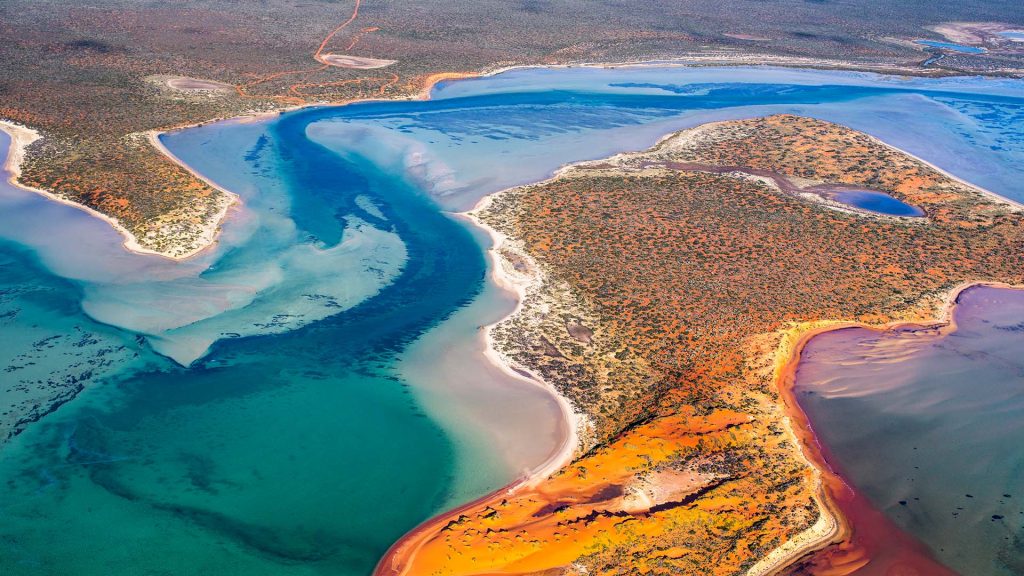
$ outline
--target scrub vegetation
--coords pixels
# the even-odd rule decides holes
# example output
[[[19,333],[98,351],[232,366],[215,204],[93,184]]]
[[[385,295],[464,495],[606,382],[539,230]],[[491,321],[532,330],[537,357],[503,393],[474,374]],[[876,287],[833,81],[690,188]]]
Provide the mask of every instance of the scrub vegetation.
[[[893,322],[924,322],[939,318],[950,291],[968,281],[1024,283],[1024,215],[1019,207],[982,192],[864,134],[824,121],[786,115],[710,124],[677,134],[648,151],[577,165],[549,181],[504,192],[483,208],[478,216],[511,240],[501,249],[504,267],[542,279],[526,296],[523,310],[494,329],[495,347],[514,365],[539,375],[571,399],[587,427],[580,453],[571,464],[545,482],[497,495],[429,524],[384,562],[381,574],[458,575],[559,573],[584,574],[743,574],[784,542],[796,539],[821,546],[835,536],[831,515],[820,503],[822,482],[802,454],[779,395],[778,381],[791,361],[794,341],[810,329],[850,321],[881,327]],[[902,218],[850,211],[783,188],[756,173],[770,172],[803,187],[842,184],[875,188],[926,210],[924,218]],[[678,169],[682,165],[726,166],[730,171]]]

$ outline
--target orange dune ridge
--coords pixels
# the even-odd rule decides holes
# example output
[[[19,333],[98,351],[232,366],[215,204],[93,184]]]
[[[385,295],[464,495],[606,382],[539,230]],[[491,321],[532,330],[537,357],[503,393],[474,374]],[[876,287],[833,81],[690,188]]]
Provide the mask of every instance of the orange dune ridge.
[[[736,427],[749,422],[750,416],[725,410],[705,416],[679,414],[655,420],[628,432],[578,465],[572,465],[542,485],[508,493],[500,492],[475,507],[438,520],[419,531],[424,537],[397,544],[396,550],[403,554],[415,552],[416,568],[398,563],[380,568],[377,574],[453,574],[534,573],[567,565],[608,535],[628,530],[639,536],[661,536],[674,525],[688,522],[688,517],[712,513],[719,508],[733,505],[727,498],[700,512],[681,508],[689,499],[730,479],[712,471],[664,472],[641,484],[635,483],[633,471],[666,463],[682,451],[708,451],[713,446],[727,446],[736,441]],[[684,548],[663,550],[664,556],[680,556]],[[661,521],[641,523],[637,520],[656,516]]]

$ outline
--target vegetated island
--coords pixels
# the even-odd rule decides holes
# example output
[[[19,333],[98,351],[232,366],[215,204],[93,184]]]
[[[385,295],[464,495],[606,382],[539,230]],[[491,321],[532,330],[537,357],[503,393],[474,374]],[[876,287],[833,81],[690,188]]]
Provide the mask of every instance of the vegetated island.
[[[509,365],[542,378],[568,398],[577,414],[580,444],[572,461],[548,479],[534,478],[427,522],[397,543],[378,566],[377,575],[590,574],[774,574],[806,555],[845,538],[850,530],[829,499],[827,476],[798,407],[781,390],[809,333],[856,324],[878,327],[945,320],[951,295],[970,282],[1024,283],[1024,214],[1020,206],[969,185],[867,135],[824,121],[788,115],[708,124],[670,136],[648,151],[571,166],[547,182],[512,189],[486,199],[472,215],[494,231],[502,273],[529,283],[521,310],[491,330],[492,343]],[[861,187],[884,192],[925,212],[922,218],[884,216],[836,205],[806,190],[829,184]]]

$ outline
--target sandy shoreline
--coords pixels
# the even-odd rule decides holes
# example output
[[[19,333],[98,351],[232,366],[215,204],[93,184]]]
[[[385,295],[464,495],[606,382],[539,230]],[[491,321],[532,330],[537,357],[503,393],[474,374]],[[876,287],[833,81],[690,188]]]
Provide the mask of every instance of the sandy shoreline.
[[[784,427],[814,476],[816,487],[814,500],[820,512],[818,520],[809,528],[765,555],[746,572],[746,576],[775,576],[799,560],[849,536],[851,528],[830,496],[829,481],[845,482],[827,467],[805,416],[796,404],[787,399],[783,407],[787,414]],[[515,378],[541,386],[553,394],[565,414],[567,427],[574,432],[580,429],[582,422],[569,401],[542,378],[531,372],[531,380],[512,368],[512,364],[495,348],[491,336],[491,328],[521,312],[528,291],[540,288],[543,278],[538,267],[531,260],[532,275],[513,275],[509,270],[513,267],[498,252],[510,244],[510,239],[481,220],[478,215],[499,195],[522,185],[483,196],[471,210],[457,214],[485,231],[493,243],[487,251],[495,284],[518,295],[516,307],[506,318],[486,327],[486,356],[494,365]],[[441,521],[501,494],[535,486],[571,462],[579,439],[575,433],[571,442],[567,437],[561,449],[546,462],[521,479],[418,525],[389,548],[374,571],[374,576],[408,576],[406,567],[387,565],[388,559],[413,557],[416,551],[436,530]],[[833,330],[861,326],[855,322],[836,322],[810,330],[797,329],[798,339],[788,352],[781,352],[789,359],[777,371],[776,382],[784,397],[782,380],[791,370],[794,377],[801,352],[807,341],[819,334]],[[626,151],[604,159],[578,162],[562,166],[548,178],[524,186],[535,186],[563,178],[575,168],[604,163],[611,159],[635,153]],[[671,132],[658,140],[656,146],[685,130]],[[964,289],[978,283],[971,283],[956,291],[957,295]],[[943,318],[950,315],[950,306],[943,313]],[[517,250],[517,256],[530,258]],[[785,351],[788,338],[784,338],[783,347]]]
[[[15,187],[40,195],[49,200],[75,208],[107,223],[123,237],[123,246],[126,250],[140,254],[153,255],[176,260],[184,259],[182,257],[176,257],[146,248],[138,243],[137,238],[116,219],[83,204],[67,199],[48,191],[39,188],[28,186],[20,182],[21,171],[20,166],[24,158],[25,148],[41,137],[37,131],[11,122],[0,120],[0,129],[9,135],[12,139],[5,163],[4,168],[8,175],[8,182]]]
[[[874,326],[852,321],[819,321],[792,328],[784,334],[776,358],[785,360],[777,363],[775,381],[783,400],[782,407],[786,414],[785,429],[811,472],[815,486],[814,500],[821,514],[815,524],[762,557],[746,572],[747,576],[775,576],[803,558],[849,538],[853,528],[844,516],[832,495],[834,491],[848,486],[845,480],[828,467],[808,419],[796,402],[792,389],[801,353],[808,342],[816,336],[830,331],[859,327],[881,332],[899,328],[956,330],[952,312],[960,293],[972,287],[982,285],[1015,288],[1009,285],[984,281],[973,281],[958,285],[945,296],[943,308],[934,320],[923,322],[895,322]],[[441,518],[448,518],[498,494],[536,485],[571,461],[572,453],[567,454],[563,451],[522,479],[417,526],[389,549],[374,572],[375,576],[397,576],[406,574],[404,567],[386,566],[387,560],[402,556],[407,557],[427,540]],[[528,291],[539,287],[542,281],[538,271],[530,278],[517,277],[508,272],[511,264],[503,261],[498,251],[509,244],[510,238],[481,221],[477,215],[497,196],[508,191],[503,190],[483,197],[474,208],[460,215],[487,232],[493,243],[488,253],[493,269],[493,279],[500,286],[517,294],[517,306],[509,317],[519,314]],[[568,400],[532,372],[533,379],[525,379],[494,347],[490,334],[493,324],[487,327],[487,356],[492,363],[512,376],[545,387],[558,399],[569,424],[578,430],[581,423]],[[956,177],[932,164],[869,135],[872,139],[889,148],[898,151],[1000,203],[1021,209],[1024,205]],[[549,178],[523,186],[536,186],[565,177],[575,168],[604,163],[635,152],[622,152],[603,159],[577,162],[560,167]],[[682,132],[697,130],[712,123],[670,133],[659,139],[653,149]]]
[[[486,348],[485,355],[492,364],[514,379],[542,388],[552,396],[562,412],[563,420],[561,428],[562,440],[559,446],[548,459],[537,466],[524,477],[508,487],[508,491],[536,485],[571,462],[579,449],[580,441],[579,431],[584,424],[583,418],[568,399],[539,375],[520,367],[514,368],[511,362],[499,352],[494,345],[492,332],[495,326],[519,314],[523,308],[528,293],[541,287],[544,279],[538,268],[534,267],[534,273],[528,277],[524,275],[513,275],[508,269],[512,266],[500,255],[499,250],[507,245],[509,240],[505,235],[486,224],[476,215],[492,200],[490,195],[485,197],[471,210],[458,215],[486,232],[491,240],[491,246],[487,251],[492,271],[491,278],[499,287],[516,294],[516,307],[504,318],[484,327]],[[524,371],[531,376],[524,376]]]
[[[157,256],[177,261],[188,259],[212,247],[229,210],[239,200],[237,195],[214,184],[179,160],[160,143],[158,137],[161,132],[154,131],[147,133],[149,141],[160,151],[177,164],[211,186],[226,194],[233,201],[224,203],[211,223],[204,227],[203,236],[204,242],[194,250],[183,254],[173,255],[147,248],[139,243],[137,237],[116,219],[85,205],[42,189],[26,185],[20,182],[21,166],[27,147],[42,137],[37,131],[11,122],[0,120],[0,129],[11,137],[11,142],[3,168],[8,174],[7,182],[16,187],[39,195],[49,200],[78,209],[106,223],[123,237],[122,245],[127,251],[140,254]]]
[[[201,239],[197,246],[192,251],[176,256],[164,256],[177,260],[184,260],[210,249],[215,245],[228,214],[232,207],[241,205],[242,201],[240,195],[220,186],[181,160],[162,144],[160,137],[164,132],[153,130],[145,133],[148,142],[155,148],[173,162],[209,186],[225,195],[214,217],[202,228]]]
[[[945,295],[942,308],[934,319],[922,322],[898,321],[874,326],[854,321],[818,321],[797,326],[784,332],[776,356],[775,381],[783,401],[781,407],[786,414],[785,428],[813,476],[815,487],[814,500],[820,513],[816,523],[762,557],[745,573],[749,576],[771,576],[779,574],[798,561],[831,545],[849,539],[853,529],[833,497],[835,491],[848,487],[844,480],[829,467],[808,419],[795,400],[793,386],[801,354],[807,343],[820,334],[848,328],[864,328],[880,332],[896,329],[940,329],[944,332],[955,330],[953,310],[961,292],[979,285],[1012,288],[1018,287],[987,281],[971,281],[956,286]],[[566,453],[564,444],[563,451],[527,476],[509,485],[421,524],[404,536],[389,549],[375,571],[375,576],[396,576],[405,574],[405,568],[386,565],[387,560],[399,557],[409,558],[436,529],[439,521],[503,492],[508,493],[525,487],[534,486],[571,461],[572,453]],[[483,197],[472,210],[459,214],[487,232],[493,243],[488,253],[493,269],[493,279],[500,286],[517,294],[517,307],[508,317],[519,314],[528,291],[539,288],[543,280],[535,264],[530,264],[536,271],[530,277],[510,274],[511,265],[501,257],[498,250],[509,245],[510,238],[485,224],[477,215],[503,190]],[[558,399],[569,424],[579,429],[581,422],[566,399],[532,372],[533,380],[524,378],[495,348],[490,336],[492,325],[487,327],[487,355],[490,361],[510,375],[545,387]],[[1023,205],[951,175],[934,165],[912,155],[906,155],[1000,203],[1020,209]],[[549,178],[524,186],[535,186],[564,177],[577,167],[600,164],[631,153],[623,152],[604,159],[574,163],[556,170]],[[677,130],[659,139],[656,147],[681,132]],[[868,135],[882,145],[905,154],[902,150]]]
[[[895,146],[889,144],[867,133],[863,133],[871,140],[894,151],[907,156],[920,163],[934,170],[944,176],[952,180],[979,192],[989,200],[997,203],[1006,205],[1018,210],[1024,210],[1024,203],[1013,200],[956,176],[928,161]]]
[[[510,494],[535,486],[570,463],[579,450],[579,430],[583,423],[582,418],[568,399],[559,393],[556,388],[537,375],[521,368],[517,369],[495,348],[491,330],[497,325],[520,313],[528,292],[541,286],[543,278],[535,266],[533,275],[514,275],[509,272],[509,265],[497,252],[509,242],[508,237],[488,225],[476,215],[500,192],[483,197],[472,210],[451,215],[486,232],[491,241],[487,254],[491,270],[490,278],[499,288],[516,294],[516,308],[506,316],[484,327],[484,335],[486,347],[484,354],[490,363],[513,379],[527,385],[540,387],[553,397],[563,416],[560,428],[563,439],[547,459],[519,478],[508,484],[450,510],[446,510],[416,526],[394,543],[382,557],[373,574],[377,576],[398,576],[407,574],[407,567],[387,565],[387,559],[413,556],[415,550],[419,549],[427,539],[437,532],[438,527],[450,517],[499,495]],[[530,374],[528,378],[523,372]]]

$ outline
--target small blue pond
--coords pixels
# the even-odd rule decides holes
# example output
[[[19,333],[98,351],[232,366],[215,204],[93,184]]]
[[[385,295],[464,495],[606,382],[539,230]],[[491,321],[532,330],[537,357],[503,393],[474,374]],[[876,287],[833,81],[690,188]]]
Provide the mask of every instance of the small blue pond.
[[[1002,37],[1017,41],[1024,41],[1024,30],[1009,30],[998,33]]]
[[[862,190],[842,190],[829,194],[832,200],[867,211],[893,216],[912,217],[921,217],[926,214],[922,209],[905,203],[887,194],[881,192]]]
[[[917,40],[916,43],[931,47],[952,50],[958,52],[970,54],[978,54],[987,52],[985,48],[957,44],[937,41],[925,40]]]

